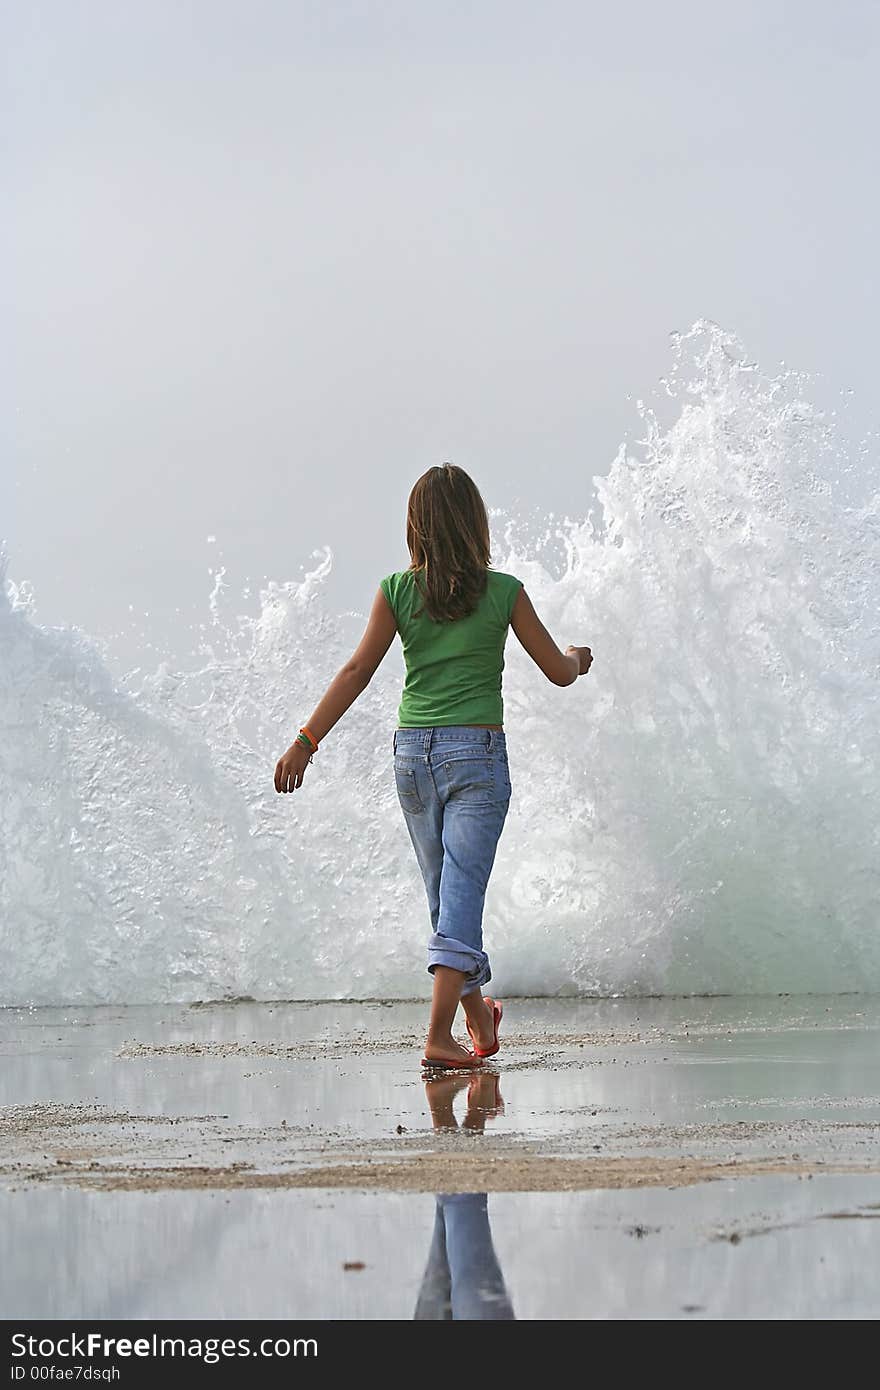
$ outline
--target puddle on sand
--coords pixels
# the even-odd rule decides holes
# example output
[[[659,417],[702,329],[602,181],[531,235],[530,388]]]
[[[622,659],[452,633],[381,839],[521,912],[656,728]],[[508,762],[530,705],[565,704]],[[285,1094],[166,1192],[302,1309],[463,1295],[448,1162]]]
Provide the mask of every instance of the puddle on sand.
[[[674,1190],[435,1195],[337,1191],[114,1193],[59,1189],[0,1194],[0,1299],[6,1318],[176,1318],[184,1308],[188,1318],[443,1319],[739,1319],[876,1318],[880,1312],[880,1291],[874,1276],[880,1260],[879,1190],[875,1178],[830,1176],[812,1179],[754,1178]]]
[[[805,1168],[875,1165],[880,1106],[875,1079],[880,1000],[512,1001],[501,1076],[423,1083],[416,1067],[424,1006],[228,1005],[195,1009],[0,1010],[0,1089],[6,1169],[0,1197],[0,1303],[6,1317],[408,1319],[415,1316],[538,1319],[671,1318],[873,1318],[880,1314],[875,1272],[880,1262],[880,1178],[866,1174],[806,1176]],[[264,1177],[312,1163],[379,1165],[384,1158],[423,1169],[419,1191],[402,1192],[400,1167],[376,1190],[209,1185],[187,1189],[115,1190],[109,1173],[215,1165]],[[643,1162],[770,1163],[758,1174],[681,1186],[596,1186],[591,1190],[503,1190],[487,1170],[509,1169],[522,1156],[534,1168],[563,1159],[636,1165]],[[456,1163],[478,1153],[488,1168],[478,1185],[456,1180]],[[73,1185],[94,1164],[102,1169],[102,1191]]]

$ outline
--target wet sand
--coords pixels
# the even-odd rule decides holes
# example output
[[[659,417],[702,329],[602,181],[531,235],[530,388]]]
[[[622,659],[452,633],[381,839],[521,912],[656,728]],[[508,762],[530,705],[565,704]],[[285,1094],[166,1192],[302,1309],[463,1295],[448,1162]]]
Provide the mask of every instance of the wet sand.
[[[517,1317],[863,1317],[880,1313],[871,1270],[880,1255],[880,1090],[876,1065],[880,999],[853,996],[833,999],[507,1001],[501,1054],[478,1075],[422,1080],[419,1065],[423,1004],[252,1004],[0,1011],[0,1296],[15,1316],[159,1316],[410,1317],[430,1243],[435,1193],[489,1194],[487,1210]],[[719,1247],[764,1246],[754,1261],[744,1257],[718,1282]],[[784,1257],[793,1267],[774,1284],[755,1271]],[[297,1265],[304,1243],[310,1258],[309,1275]],[[552,1285],[555,1311],[541,1311]],[[680,1294],[695,1279],[702,1293]]]

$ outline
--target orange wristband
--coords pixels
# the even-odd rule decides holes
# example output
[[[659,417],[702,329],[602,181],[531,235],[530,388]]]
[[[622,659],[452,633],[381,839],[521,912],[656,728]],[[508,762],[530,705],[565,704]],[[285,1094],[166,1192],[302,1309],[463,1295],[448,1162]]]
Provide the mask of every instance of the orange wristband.
[[[312,745],[312,751],[315,752],[318,750],[318,742],[310,731],[306,726],[304,726],[298,731],[307,737]]]

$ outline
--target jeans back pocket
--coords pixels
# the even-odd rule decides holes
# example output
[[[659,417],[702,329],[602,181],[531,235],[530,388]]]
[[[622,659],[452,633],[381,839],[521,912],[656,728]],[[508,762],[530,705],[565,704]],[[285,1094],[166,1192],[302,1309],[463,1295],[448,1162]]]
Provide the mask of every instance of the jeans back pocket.
[[[397,792],[400,805],[405,814],[418,814],[423,812],[424,808],[418,788],[415,769],[395,763],[394,769]]]
[[[476,805],[493,805],[510,800],[511,788],[506,762],[495,756],[488,757],[484,753],[464,756],[460,754],[449,758],[444,764],[449,796]]]

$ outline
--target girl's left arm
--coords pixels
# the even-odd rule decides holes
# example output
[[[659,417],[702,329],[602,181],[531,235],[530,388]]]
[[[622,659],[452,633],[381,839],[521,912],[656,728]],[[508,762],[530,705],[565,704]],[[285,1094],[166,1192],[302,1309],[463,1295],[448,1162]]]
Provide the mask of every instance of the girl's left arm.
[[[392,643],[397,630],[394,615],[380,587],[376,593],[366,628],[357,649],[337,674],[305,725],[315,738],[320,743],[369,683]],[[303,744],[295,740],[276,765],[274,780],[276,792],[292,791],[301,786],[310,755]]]

